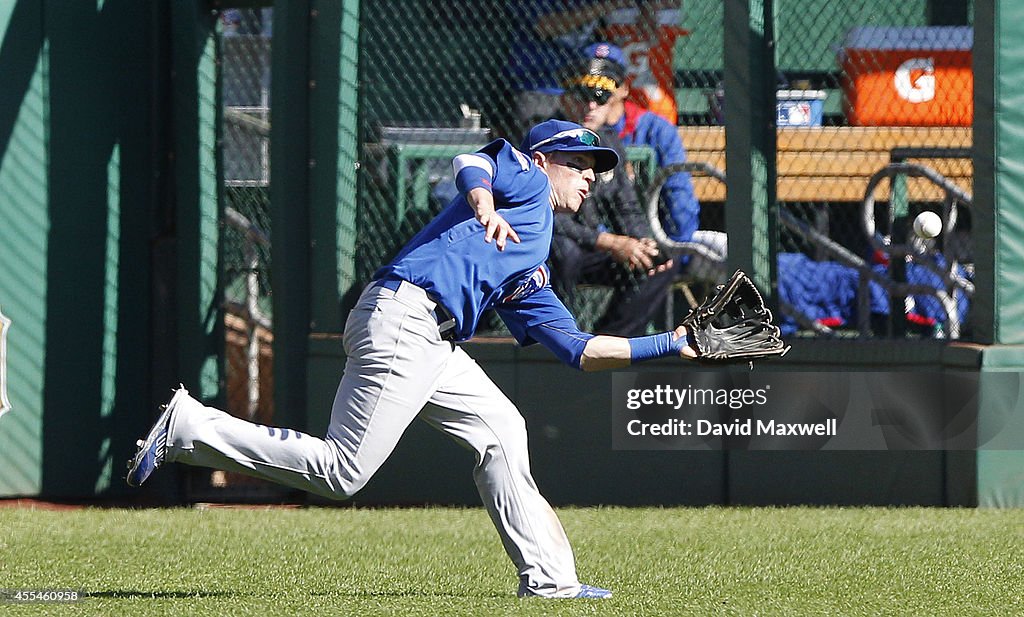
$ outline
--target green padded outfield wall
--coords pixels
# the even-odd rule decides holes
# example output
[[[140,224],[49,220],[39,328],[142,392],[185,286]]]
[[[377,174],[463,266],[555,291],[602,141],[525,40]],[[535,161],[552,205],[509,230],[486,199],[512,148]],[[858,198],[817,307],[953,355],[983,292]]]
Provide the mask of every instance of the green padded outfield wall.
[[[8,334],[7,374],[12,408],[0,421],[0,495],[38,495],[73,498],[115,494],[122,490],[121,465],[130,453],[138,409],[148,407],[149,250],[153,188],[151,61],[153,5],[126,1],[90,2],[6,1],[0,2],[0,203],[0,308],[12,321]]]
[[[994,32],[994,105],[990,116],[994,124],[993,142],[995,195],[990,210],[995,214],[995,262],[993,287],[995,294],[995,344],[1024,344],[1024,35],[1024,4],[1010,0],[997,0],[996,5]]]
[[[976,74],[975,115],[975,238],[985,243],[976,246],[979,290],[988,290],[976,302],[987,321],[983,322],[982,342],[994,344],[985,349],[982,366],[983,375],[981,396],[982,422],[999,423],[1024,417],[1021,393],[985,383],[984,374],[1008,372],[1024,373],[1024,209],[1024,39],[1024,5],[1014,0],[992,0],[977,3],[974,69]],[[1007,449],[979,451],[977,464],[979,505],[993,507],[1024,507],[1024,451],[1017,444],[1024,442],[1024,428],[1012,434],[1013,439]],[[980,36],[991,31],[992,37]]]
[[[1020,444],[1024,443],[1024,397],[1019,380],[1000,378],[1002,373],[1016,373],[1019,377],[1024,369],[1024,345],[995,345],[985,349],[983,356],[979,408],[983,411],[979,421],[979,434],[989,434],[999,430],[998,441],[990,448],[977,452],[977,504],[983,507],[1024,507],[1024,456]]]
[[[0,420],[0,495],[38,494],[42,480],[42,408],[43,404],[45,323],[41,316],[45,314],[49,218],[47,213],[46,92],[45,78],[48,55],[43,36],[41,3],[0,3],[0,34],[2,38],[0,69],[5,84],[0,90],[0,311],[12,321],[7,333],[6,386],[12,408]]]

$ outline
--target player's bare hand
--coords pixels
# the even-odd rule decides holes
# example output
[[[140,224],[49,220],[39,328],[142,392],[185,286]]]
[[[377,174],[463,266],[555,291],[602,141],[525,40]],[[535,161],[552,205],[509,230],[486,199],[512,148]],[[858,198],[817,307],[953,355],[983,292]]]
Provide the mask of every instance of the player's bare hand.
[[[492,240],[496,243],[496,248],[500,251],[504,251],[508,240],[518,243],[522,242],[518,235],[512,227],[501,215],[493,211],[488,213],[482,213],[475,218],[485,227],[485,242],[489,244]]]

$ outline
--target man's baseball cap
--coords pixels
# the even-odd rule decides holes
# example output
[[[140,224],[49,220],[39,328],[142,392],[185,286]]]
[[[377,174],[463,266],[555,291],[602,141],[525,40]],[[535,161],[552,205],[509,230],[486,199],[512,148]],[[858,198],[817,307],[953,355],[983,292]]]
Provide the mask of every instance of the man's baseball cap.
[[[586,47],[581,50],[577,60],[571,63],[563,72],[562,84],[564,88],[569,89],[576,87],[599,89],[610,92],[614,90],[625,83],[627,75],[627,70],[625,64],[625,56],[620,48],[610,43],[596,43]]]
[[[569,121],[550,119],[535,125],[527,134],[520,147],[523,152],[533,152],[537,151],[546,153],[555,151],[584,152],[592,154],[595,158],[594,173],[601,173],[614,169],[619,161],[619,157],[614,149],[600,146],[600,138],[595,132]]]

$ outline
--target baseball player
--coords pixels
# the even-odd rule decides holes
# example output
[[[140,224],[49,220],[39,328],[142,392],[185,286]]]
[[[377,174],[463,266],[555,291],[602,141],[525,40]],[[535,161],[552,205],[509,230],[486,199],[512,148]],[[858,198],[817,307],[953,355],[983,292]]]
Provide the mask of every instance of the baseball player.
[[[474,153],[457,156],[453,161],[459,196],[411,240],[390,263],[378,270],[347,319],[344,335],[346,365],[333,406],[329,427],[323,439],[288,429],[259,426],[204,405],[179,388],[129,464],[128,484],[140,486],[158,466],[171,461],[245,473],[334,499],[347,499],[363,487],[394,449],[404,430],[429,402],[421,418],[476,452],[475,483],[519,577],[518,595],[552,598],[609,598],[611,591],[579,583],[570,544],[553,510],[538,491],[530,472],[525,422],[519,411],[457,343],[471,339],[485,309],[496,309],[520,345],[540,342],[568,366],[587,371],[628,366],[632,362],[666,356],[693,358],[699,355],[685,329],[629,339],[583,333],[552,291],[546,266],[555,212],[575,212],[591,190],[596,174],[615,168],[619,160],[614,150],[601,147],[596,133],[568,121],[549,120],[532,127],[519,150],[500,138]]]

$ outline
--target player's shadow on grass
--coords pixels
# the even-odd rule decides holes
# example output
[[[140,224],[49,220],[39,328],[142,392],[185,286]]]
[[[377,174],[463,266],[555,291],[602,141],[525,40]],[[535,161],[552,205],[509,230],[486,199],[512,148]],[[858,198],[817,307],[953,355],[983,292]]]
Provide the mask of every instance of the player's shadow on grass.
[[[87,592],[87,597],[113,599],[179,599],[202,598],[224,598],[250,596],[254,594],[225,591],[164,591],[160,592],[133,590],[108,590],[108,591]],[[402,598],[419,597],[423,598],[436,597],[465,598],[469,597],[484,598],[504,598],[509,597],[507,593],[494,592],[490,593],[443,593],[420,591],[351,591],[349,592],[314,592],[309,596],[318,597],[347,597],[352,598],[387,597]]]
[[[243,594],[227,591],[204,591],[200,590],[184,591],[158,591],[120,590],[111,590],[107,591],[88,592],[86,597],[95,598],[120,599],[136,599],[140,598],[159,599],[216,598],[225,598],[252,594]]]
[[[410,591],[358,591],[336,592],[314,592],[309,595],[313,597],[323,597],[327,598],[334,597],[363,598],[435,598],[439,597],[458,598],[507,598],[511,596],[507,593],[499,592],[483,593],[444,593],[408,590]]]

